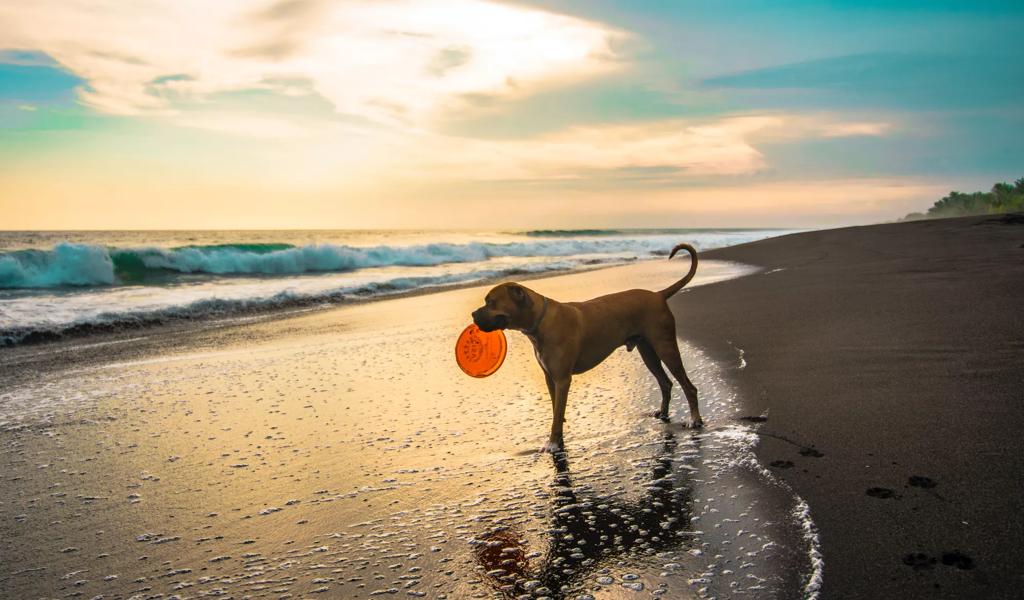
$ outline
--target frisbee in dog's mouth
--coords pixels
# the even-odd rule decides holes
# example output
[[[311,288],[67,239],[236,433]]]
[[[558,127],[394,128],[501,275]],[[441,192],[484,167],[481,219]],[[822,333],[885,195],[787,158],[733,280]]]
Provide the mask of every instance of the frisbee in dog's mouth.
[[[507,346],[506,338],[501,330],[485,332],[474,324],[470,324],[460,335],[457,341],[455,351],[456,360],[460,368],[468,375],[478,378],[487,377],[497,371],[501,366],[506,356]]]

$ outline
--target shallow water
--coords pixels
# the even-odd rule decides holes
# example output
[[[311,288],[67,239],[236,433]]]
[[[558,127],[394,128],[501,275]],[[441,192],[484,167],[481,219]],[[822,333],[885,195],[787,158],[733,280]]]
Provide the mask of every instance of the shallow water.
[[[731,365],[718,364],[683,342],[683,360],[700,393],[707,428],[697,433],[677,424],[687,413],[676,386],[672,407],[675,423],[666,425],[648,416],[661,400],[656,384],[637,356],[620,349],[598,368],[574,379],[567,414],[567,453],[558,459],[533,452],[544,440],[551,413],[542,377],[524,337],[509,333],[509,356],[499,373],[479,381],[462,376],[451,357],[452,343],[483,291],[471,289],[355,306],[293,319],[241,327],[216,346],[191,347],[187,338],[171,340],[164,352],[68,371],[55,368],[0,394],[0,555],[0,597],[70,596],[116,598],[157,596],[200,597],[422,597],[681,598],[786,598],[815,595],[817,541],[805,505],[758,464],[751,450],[757,439],[727,381]],[[680,265],[644,265],[529,282],[531,287],[559,299],[577,299],[627,286],[669,283]],[[703,282],[746,272],[734,266],[711,263],[702,268]]]

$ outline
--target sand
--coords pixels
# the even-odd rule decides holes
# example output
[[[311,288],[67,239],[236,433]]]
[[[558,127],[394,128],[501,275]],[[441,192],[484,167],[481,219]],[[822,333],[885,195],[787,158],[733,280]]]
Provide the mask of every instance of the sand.
[[[702,393],[707,429],[698,433],[678,426],[687,413],[677,387],[672,407],[677,423],[665,425],[648,416],[661,400],[656,384],[635,353],[618,350],[605,364],[574,380],[566,429],[568,452],[561,461],[535,452],[545,442],[551,411],[542,376],[526,339],[511,332],[507,362],[495,376],[477,381],[461,374],[453,359],[453,343],[486,290],[470,288],[241,323],[149,330],[22,347],[0,353],[0,598],[160,598],[177,597],[287,598],[322,597],[540,598],[729,597],[787,598],[814,592],[820,575],[817,540],[803,501],[755,459],[753,428],[721,365],[684,340],[685,361]],[[686,260],[651,262],[528,282],[541,292],[569,301],[630,287],[662,288],[686,272]],[[703,264],[696,285],[750,271],[710,260]]]
[[[798,234],[711,252],[706,256],[762,266],[761,274],[687,291],[672,302],[681,335],[729,366],[726,375],[751,413],[768,417],[759,427],[758,457],[809,503],[820,533],[825,563],[823,598],[1019,598],[1024,587],[1022,434],[1024,424],[1024,216],[1012,215],[871,226]]]
[[[1024,344],[1024,228],[1013,218],[951,220],[810,232],[708,253],[706,257],[760,266],[755,274],[707,285],[716,279],[750,271],[707,259],[693,285],[674,300],[685,365],[700,392],[707,428],[699,433],[678,426],[687,413],[676,387],[672,407],[676,423],[665,425],[647,416],[661,397],[638,357],[621,349],[595,370],[575,378],[567,412],[564,460],[534,453],[545,439],[551,413],[541,374],[524,337],[509,334],[509,357],[499,373],[482,381],[466,378],[452,360],[452,343],[485,291],[473,288],[244,322],[176,326],[9,349],[0,353],[0,598],[192,598],[363,598],[383,596],[454,598],[775,598],[1018,597],[1021,584],[1021,399]],[[657,261],[529,282],[538,291],[567,301],[632,287],[662,288],[685,271],[685,261]]]

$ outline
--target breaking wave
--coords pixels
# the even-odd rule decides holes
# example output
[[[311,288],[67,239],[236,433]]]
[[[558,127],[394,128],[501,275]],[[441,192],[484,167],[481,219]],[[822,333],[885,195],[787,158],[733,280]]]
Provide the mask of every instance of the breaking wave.
[[[112,258],[106,249],[96,246],[61,243],[49,251],[27,250],[0,254],[0,288],[39,288],[63,286],[109,285],[116,282]]]
[[[779,234],[769,230],[651,230],[633,233],[629,230],[554,232],[536,231],[534,235],[500,233],[481,234],[441,234],[418,243],[397,243],[411,238],[401,235],[372,238],[376,245],[352,243],[366,236],[342,233],[331,241],[290,244],[237,232],[185,235],[206,238],[207,244],[181,245],[181,233],[90,234],[90,238],[71,232],[70,239],[50,238],[44,250],[38,240],[0,252],[0,347],[181,320],[224,319],[283,309],[311,307],[455,285],[475,284],[521,275],[591,268],[663,256],[680,240],[688,240],[701,250],[747,242]],[[156,246],[162,234],[167,243]]]
[[[638,254],[665,253],[671,246],[667,240],[653,235],[650,239],[574,239],[500,243],[475,242],[463,244],[439,243],[409,246],[386,246],[362,247],[328,244],[297,246],[286,244],[232,244],[170,248],[112,248],[83,244],[61,243],[50,250],[21,250],[0,254],[0,289],[104,286],[145,283],[185,274],[232,275],[291,275],[320,272],[345,272],[368,268],[391,266],[417,267],[457,263],[479,262],[498,257],[558,257],[589,254],[632,253]]]
[[[46,321],[23,325],[0,325],[0,347],[23,343],[59,339],[65,336],[117,331],[178,321],[243,316],[280,309],[295,309],[391,295],[406,292],[486,281],[512,276],[569,270],[580,265],[577,261],[557,261],[551,263],[517,266],[500,269],[475,270],[470,272],[431,276],[405,276],[315,291],[301,291],[289,289],[254,296],[234,297],[211,297],[189,302],[149,308],[128,308],[119,310],[50,316]]]

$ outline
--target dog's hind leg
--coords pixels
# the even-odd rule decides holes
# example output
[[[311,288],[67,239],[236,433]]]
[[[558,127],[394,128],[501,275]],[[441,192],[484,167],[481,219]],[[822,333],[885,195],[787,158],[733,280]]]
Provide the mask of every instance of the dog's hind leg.
[[[683,367],[677,341],[673,331],[661,336],[656,340],[651,340],[651,344],[660,359],[680,384],[688,403],[690,412],[690,426],[694,428],[703,427],[703,422],[699,410],[697,389],[689,379]]]
[[[671,397],[672,382],[666,373],[664,369],[657,353],[648,341],[644,339],[638,339],[635,343],[646,366],[654,376],[659,386],[662,395],[660,410],[654,413],[654,416],[666,422],[669,422],[669,405]]]

